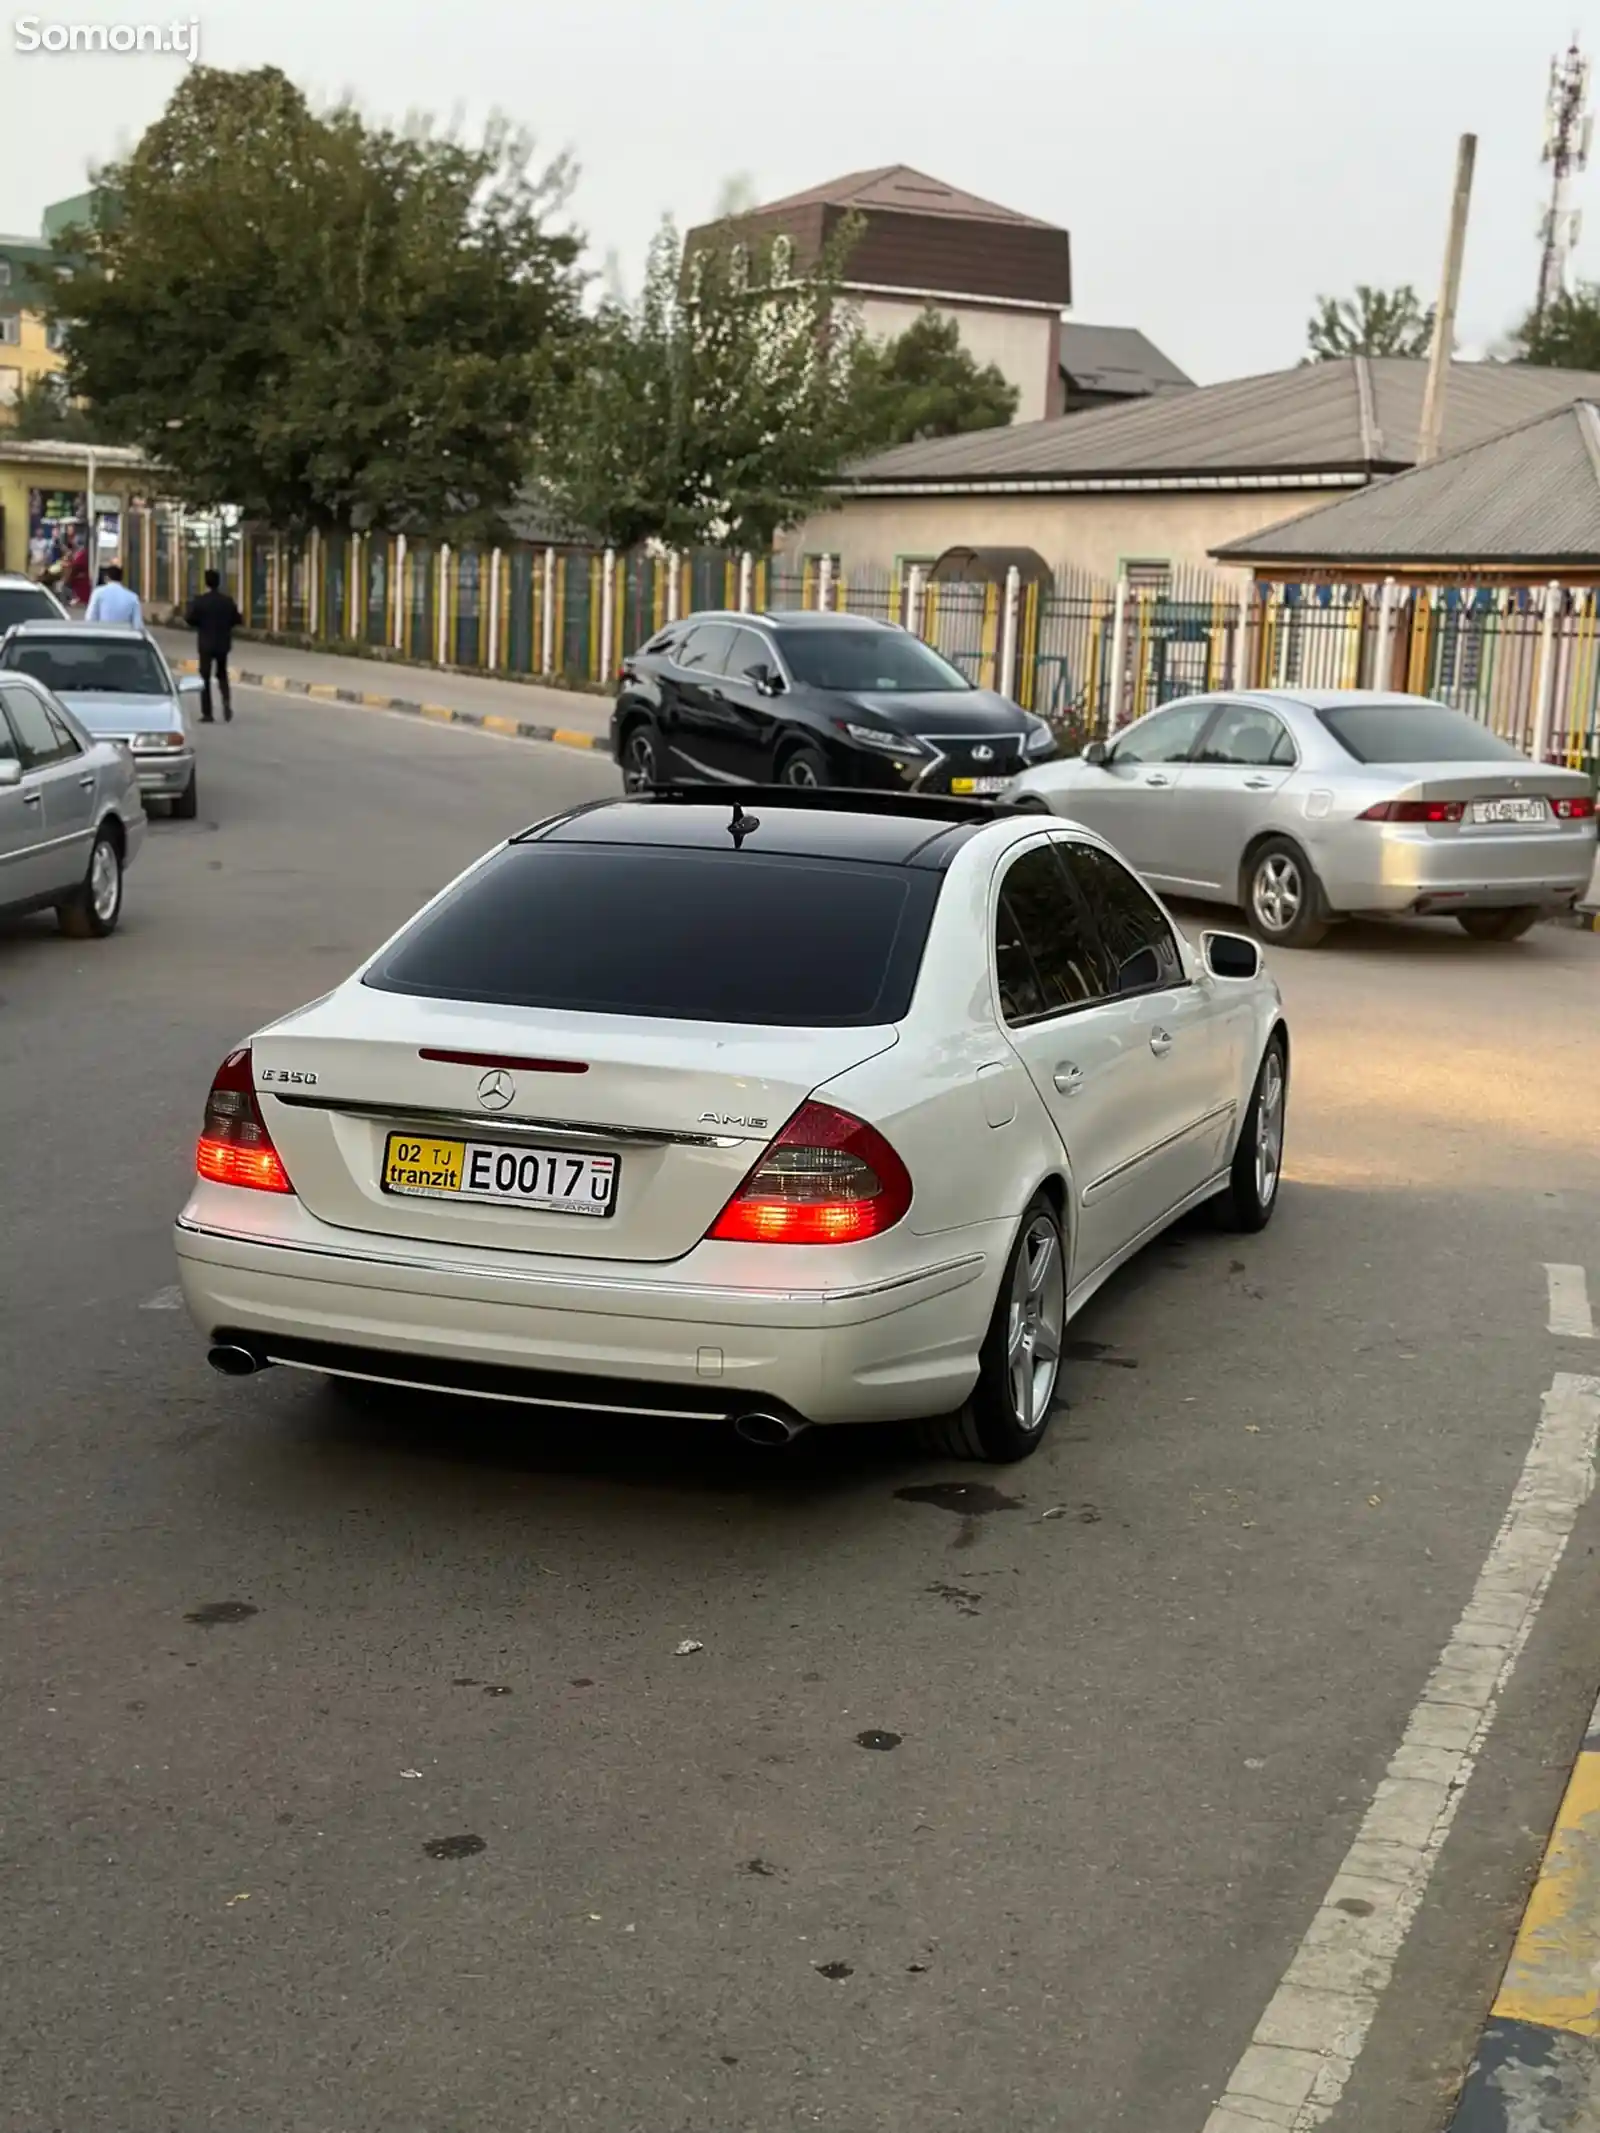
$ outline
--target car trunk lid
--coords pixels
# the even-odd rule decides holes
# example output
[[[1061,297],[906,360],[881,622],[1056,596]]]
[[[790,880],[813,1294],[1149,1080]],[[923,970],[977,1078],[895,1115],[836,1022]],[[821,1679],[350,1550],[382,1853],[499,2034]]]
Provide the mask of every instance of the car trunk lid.
[[[817,1086],[897,1042],[893,1026],[806,1030],[677,1023],[654,1018],[473,1005],[343,990],[254,1040],[255,1077],[264,1117],[297,1194],[316,1217],[339,1227],[419,1241],[584,1258],[655,1262],[678,1258],[700,1241],[764,1148]],[[527,1159],[557,1161],[533,1182],[565,1205],[504,1204],[463,1196],[460,1184],[394,1190],[394,1176],[443,1177],[433,1158],[443,1150],[461,1150],[461,1184],[497,1187],[511,1176],[505,1161],[514,1157],[522,1191],[528,1184]],[[415,1161],[397,1166],[388,1155],[392,1139]],[[472,1149],[493,1151],[472,1166]]]

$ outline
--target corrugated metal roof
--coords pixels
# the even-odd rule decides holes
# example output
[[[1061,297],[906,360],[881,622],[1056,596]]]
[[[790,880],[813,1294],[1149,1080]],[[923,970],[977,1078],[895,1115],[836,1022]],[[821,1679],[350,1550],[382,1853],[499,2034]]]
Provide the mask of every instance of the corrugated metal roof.
[[[903,164],[852,173],[750,210],[756,216],[810,207],[841,207],[864,211],[898,211],[1046,228],[1054,226],[966,192]]]
[[[1060,330],[1060,369],[1080,390],[1118,393],[1128,397],[1142,397],[1165,391],[1194,389],[1194,382],[1138,329],[1064,321]]]
[[[1240,561],[1428,562],[1484,564],[1600,560],[1600,410],[1585,398],[1541,415],[1421,467],[1380,480],[1372,486],[1212,551],[1217,557]]]
[[[1019,480],[1390,472],[1410,465],[1415,458],[1427,364],[1420,359],[1355,357],[1225,382],[1116,407],[905,445],[859,463],[849,471],[848,485],[951,483],[977,491]],[[1600,374],[1521,365],[1452,364],[1443,432],[1446,449],[1458,449],[1581,397],[1600,397]]]

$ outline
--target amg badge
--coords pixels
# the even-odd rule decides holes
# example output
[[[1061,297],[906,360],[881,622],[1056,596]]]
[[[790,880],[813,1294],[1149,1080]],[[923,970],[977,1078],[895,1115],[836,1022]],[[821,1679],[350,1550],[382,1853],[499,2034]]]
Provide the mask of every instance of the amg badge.
[[[769,1122],[764,1118],[747,1117],[707,1112],[700,1115],[699,1122],[716,1126],[744,1128],[758,1130],[765,1130]]]

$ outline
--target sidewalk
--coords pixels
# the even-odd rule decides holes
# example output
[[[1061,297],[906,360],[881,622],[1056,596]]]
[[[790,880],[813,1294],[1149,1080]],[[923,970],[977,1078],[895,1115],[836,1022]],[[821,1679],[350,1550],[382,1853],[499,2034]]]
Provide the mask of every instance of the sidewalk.
[[[409,664],[282,647],[241,637],[235,644],[229,667],[235,682],[485,727],[489,730],[557,744],[606,751],[611,699],[600,695]],[[152,631],[176,671],[195,671],[194,640],[187,632],[159,628]]]

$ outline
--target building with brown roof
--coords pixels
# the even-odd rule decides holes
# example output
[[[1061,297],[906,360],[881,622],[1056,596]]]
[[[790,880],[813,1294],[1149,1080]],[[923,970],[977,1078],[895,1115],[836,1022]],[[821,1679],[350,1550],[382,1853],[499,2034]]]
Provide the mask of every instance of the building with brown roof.
[[[849,215],[860,216],[865,228],[849,262],[846,291],[870,336],[881,341],[903,333],[929,306],[956,320],[963,344],[979,364],[993,363],[1018,388],[1020,422],[1053,415],[1065,405],[1060,370],[1061,312],[1072,302],[1071,255],[1068,231],[987,201],[902,164],[848,175],[752,210],[732,224],[710,224],[688,232],[686,253],[734,229],[756,241],[787,236],[801,262],[814,258]]]

